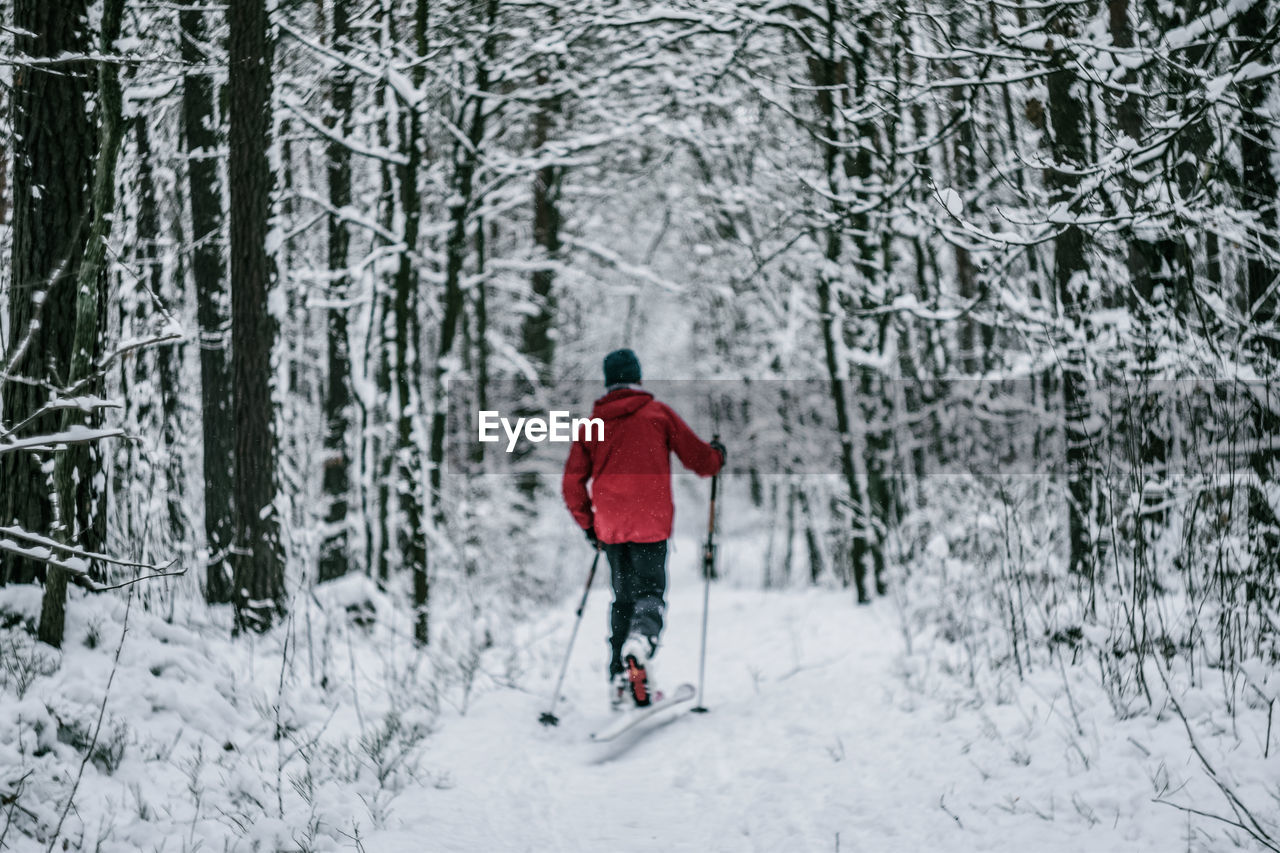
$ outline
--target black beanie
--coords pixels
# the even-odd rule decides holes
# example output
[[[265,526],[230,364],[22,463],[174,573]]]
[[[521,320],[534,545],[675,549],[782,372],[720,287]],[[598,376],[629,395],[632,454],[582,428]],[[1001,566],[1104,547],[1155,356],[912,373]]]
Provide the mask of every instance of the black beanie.
[[[638,358],[631,349],[618,349],[608,354],[603,361],[605,387],[617,385],[632,384],[640,382],[641,378],[641,370]]]

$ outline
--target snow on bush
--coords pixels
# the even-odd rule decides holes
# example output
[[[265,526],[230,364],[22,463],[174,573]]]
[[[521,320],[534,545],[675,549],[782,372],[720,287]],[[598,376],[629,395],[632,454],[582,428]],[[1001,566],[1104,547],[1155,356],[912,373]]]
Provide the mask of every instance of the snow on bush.
[[[1280,746],[1273,721],[1280,670],[1272,644],[1279,626],[1248,626],[1234,590],[1205,582],[1213,576],[1200,557],[1240,534],[1237,530],[1187,530],[1177,523],[1156,531],[1139,555],[1133,528],[1105,543],[1111,558],[1092,580],[1068,572],[1061,557],[1063,496],[1046,478],[1012,477],[1005,479],[937,478],[927,506],[910,513],[898,532],[902,576],[896,595],[908,644],[902,675],[922,693],[951,705],[958,725],[973,727],[975,736],[1000,741],[1014,763],[1039,763],[1047,776],[1076,779],[1072,803],[1036,802],[1032,794],[1008,807],[1032,810],[1048,819],[1065,808],[1091,822],[1111,819],[1149,802],[1168,810],[1168,819],[1187,823],[1187,849],[1216,850],[1228,843],[1251,849],[1275,849],[1280,836]]]
[[[59,653],[33,642],[23,625],[38,617],[39,589],[17,585],[0,589],[0,803],[0,844],[42,851],[57,830],[72,849],[123,851],[150,849],[337,850],[388,820],[405,785],[436,783],[422,749],[434,726],[439,694],[450,686],[435,673],[430,655],[410,666],[411,623],[369,579],[357,575],[320,587],[313,596],[296,596],[289,620],[265,636],[230,639],[230,613],[195,602],[179,602],[176,620],[168,622],[123,596],[72,597],[65,648]]]

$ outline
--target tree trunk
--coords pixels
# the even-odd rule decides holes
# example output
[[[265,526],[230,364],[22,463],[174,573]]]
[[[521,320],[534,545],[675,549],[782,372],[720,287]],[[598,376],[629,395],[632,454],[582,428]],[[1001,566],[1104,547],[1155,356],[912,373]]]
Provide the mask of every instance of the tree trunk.
[[[1085,354],[1074,333],[1069,330],[1071,340],[1063,360],[1063,394],[1067,451],[1066,459],[1069,512],[1069,566],[1072,571],[1093,581],[1095,561],[1089,520],[1093,504],[1090,438],[1085,425],[1089,418],[1089,403],[1086,386]],[[1077,80],[1069,69],[1070,59],[1059,52],[1052,57],[1053,69],[1047,80],[1052,162],[1047,177],[1051,203],[1062,203],[1071,199],[1079,183],[1078,171],[1083,168],[1086,158],[1082,121],[1083,106],[1072,90]],[[1058,299],[1063,308],[1068,329],[1072,330],[1082,319],[1082,307],[1089,297],[1086,286],[1085,234],[1074,222],[1064,227],[1054,240],[1054,282]],[[1073,22],[1065,13],[1058,26],[1066,28]]]
[[[411,571],[415,616],[415,640],[424,646],[429,640],[428,606],[429,600],[428,560],[419,477],[421,470],[420,454],[413,433],[413,420],[416,402],[411,390],[418,388],[417,376],[420,365],[414,340],[412,357],[410,345],[411,329],[417,328],[412,313],[416,308],[418,277],[414,263],[420,228],[421,206],[418,178],[422,163],[421,115],[417,104],[405,104],[406,115],[401,149],[408,163],[400,168],[399,181],[400,199],[404,224],[404,247],[395,279],[395,382],[399,405],[397,428],[398,464],[398,495],[403,526],[399,532],[402,568]],[[415,13],[415,39],[418,57],[426,54],[428,0],[418,0]],[[414,67],[414,86],[420,86],[423,78],[421,62]]]
[[[1160,307],[1171,294],[1171,283],[1165,280],[1165,270],[1172,270],[1177,264],[1161,247],[1171,241],[1153,241],[1140,236],[1130,223],[1127,238],[1127,265],[1132,286],[1127,289],[1129,308],[1137,321],[1139,381],[1144,383],[1157,369]],[[1142,481],[1136,485],[1143,490],[1144,518],[1157,523],[1163,519],[1163,513],[1156,509],[1146,510],[1145,506],[1161,503],[1165,498],[1144,488],[1147,483],[1164,481],[1166,444],[1161,422],[1166,413],[1159,396],[1143,391],[1127,414],[1126,432],[1136,438],[1136,463],[1142,473]],[[1141,143],[1145,123],[1138,94],[1130,90],[1114,107],[1116,122],[1122,132],[1138,147]],[[1135,43],[1130,17],[1130,0],[1109,0],[1108,11],[1113,44],[1118,48],[1131,49]],[[1137,211],[1141,208],[1141,186],[1131,175],[1125,177],[1123,187],[1130,210]],[[1128,70],[1121,78],[1122,85],[1134,86],[1138,79]],[[1134,544],[1137,549],[1144,549],[1148,538],[1144,535],[1136,538]]]
[[[328,262],[332,304],[328,311],[328,367],[324,406],[326,424],[323,490],[328,507],[319,559],[318,578],[322,581],[342,576],[348,571],[349,551],[348,505],[351,479],[347,444],[352,401],[346,303],[350,297],[350,279],[347,271],[350,236],[347,223],[339,216],[330,214],[328,226]],[[340,212],[352,203],[351,149],[336,141],[328,145],[328,190],[330,208]],[[351,135],[352,85],[349,69],[343,66],[333,71],[329,124],[343,140]],[[332,38],[334,51],[345,54],[349,33],[347,0],[333,0]]]
[[[370,505],[366,504],[366,557],[369,570],[381,581],[389,580],[390,573],[390,510],[392,481],[394,474],[394,454],[388,451],[393,445],[391,437],[392,376],[391,357],[393,345],[387,333],[394,314],[395,288],[385,286],[380,275],[371,277],[371,311],[369,333],[365,349],[365,364],[371,366],[376,393],[370,410],[365,412],[366,463],[362,471],[366,472]],[[379,221],[385,232],[392,233],[396,214],[397,172],[384,160],[379,166],[381,204]],[[374,99],[378,123],[379,143],[385,151],[390,149],[396,119],[393,114],[394,98],[389,95],[387,85],[375,88]],[[388,11],[389,0],[379,0],[376,15],[381,51],[387,51],[392,41],[394,19]]]
[[[837,63],[833,4],[829,3],[826,33],[828,55],[809,55],[810,74],[816,88],[815,99],[821,121],[823,166],[829,190],[833,198],[830,204],[830,222],[823,235],[826,264],[817,277],[818,314],[828,381],[836,418],[836,428],[841,450],[841,470],[849,492],[849,500],[854,510],[852,524],[851,561],[859,603],[870,603],[866,579],[867,558],[870,550],[866,532],[868,525],[862,513],[866,500],[855,464],[852,428],[848,408],[847,379],[841,369],[837,337],[843,334],[843,314],[838,314],[832,286],[831,271],[838,266],[842,254],[841,227],[842,207],[836,199],[840,196],[840,180],[837,172],[843,161],[835,120],[834,92],[839,80],[839,67]]]
[[[532,188],[533,210],[533,239],[538,252],[536,267],[531,276],[532,312],[526,316],[522,330],[524,352],[536,367],[541,383],[551,383],[555,348],[552,332],[555,309],[554,285],[555,271],[549,266],[557,260],[561,247],[559,197],[563,174],[559,167],[546,162],[535,171]],[[558,98],[539,103],[534,119],[531,146],[534,151],[549,156],[543,149],[549,139],[553,121],[559,110]],[[549,75],[544,71],[539,74],[538,86],[547,86]]]
[[[1213,147],[1218,135],[1204,115],[1189,123],[1173,140],[1173,150],[1167,157],[1173,164],[1175,183],[1181,200],[1188,201],[1205,189],[1205,176],[1213,174],[1205,168],[1205,153]],[[1156,240],[1152,252],[1152,282],[1163,286],[1174,311],[1180,315],[1191,310],[1195,270],[1191,255],[1181,234],[1175,233]],[[1212,41],[1205,39],[1193,40],[1170,68],[1169,83],[1185,105],[1202,97],[1204,82],[1199,69],[1212,52]],[[1179,24],[1195,20],[1217,5],[1210,0],[1184,0],[1171,8],[1182,12],[1179,22],[1167,21],[1161,13],[1171,7],[1160,3],[1159,10],[1149,15],[1162,23],[1162,29],[1167,32]],[[1186,223],[1175,220],[1175,226],[1188,227]],[[1217,238],[1209,231],[1208,237]]]
[[[73,347],[67,382],[72,394],[94,394],[100,381],[95,377],[103,286],[107,264],[107,245],[115,203],[115,180],[117,157],[122,135],[123,111],[118,65],[112,61],[98,64],[98,152],[95,166],[92,199],[93,216],[82,259],[77,272]],[[66,544],[86,544],[83,534],[90,528],[88,491],[95,478],[93,449],[87,444],[70,444],[56,457],[54,478],[57,495],[57,537]],[[37,636],[45,643],[60,648],[64,631],[67,577],[64,568],[50,563]],[[105,54],[111,51],[120,34],[124,0],[104,0],[99,48]],[[76,409],[64,410],[61,429],[68,431],[88,425],[89,415]]]
[[[8,352],[0,367],[14,376],[32,378],[37,382],[2,382],[3,416],[9,429],[32,417],[50,398],[45,382],[61,383],[69,373],[76,308],[75,284],[85,245],[94,139],[86,105],[92,65],[75,61],[57,66],[16,67],[13,82],[13,195],[12,276],[9,300]],[[45,0],[16,0],[13,17],[16,52],[36,58],[88,53],[89,39],[83,28],[87,12],[85,0],[50,3]],[[51,487],[37,453],[14,452],[0,455],[0,521],[41,535],[52,531],[55,521]],[[5,552],[0,554],[0,583],[32,582],[41,570],[39,563]],[[23,436],[55,432],[62,418],[47,413],[23,427]]]
[[[968,199],[977,183],[977,175],[974,124],[972,114],[960,118],[955,141],[952,148],[952,180],[957,191]],[[972,376],[980,373],[984,366],[979,356],[978,329],[971,310],[960,319],[958,335],[958,362],[963,373]],[[961,304],[968,306],[978,296],[977,273],[970,249],[960,240],[955,241],[954,249],[957,289]],[[957,3],[951,7],[948,22],[952,43],[964,44],[967,35],[963,28],[963,13],[967,4]],[[956,86],[951,89],[952,107],[956,117],[969,110],[973,93],[966,87]],[[954,65],[949,69],[952,76],[959,77],[961,72]]]
[[[476,279],[473,311],[475,327],[475,377],[476,386],[475,399],[476,411],[488,410],[489,375],[488,313],[486,276],[487,246],[486,223],[483,217],[478,217],[474,242],[476,262]],[[484,460],[484,443],[474,442],[472,453],[472,462],[479,466]]]
[[[1279,272],[1270,258],[1280,246],[1277,236],[1278,187],[1275,169],[1274,119],[1267,105],[1273,96],[1268,77],[1240,83],[1242,118],[1239,136],[1242,168],[1240,194],[1246,209],[1255,212],[1258,222],[1255,238],[1260,245],[1246,262],[1246,318],[1251,329],[1273,330],[1278,316],[1275,283]],[[1280,433],[1280,419],[1277,415],[1277,369],[1280,365],[1280,343],[1272,330],[1254,336],[1253,352],[1257,373],[1266,383],[1262,404],[1255,404],[1253,420],[1255,448],[1250,455],[1250,466],[1258,480],[1250,490],[1248,510],[1252,562],[1246,595],[1250,601],[1261,599],[1273,608],[1276,596],[1277,565],[1280,561],[1280,525],[1267,494],[1276,478],[1276,453],[1273,442]],[[1265,63],[1274,62],[1274,50],[1268,51],[1260,38],[1273,25],[1267,15],[1267,4],[1259,0],[1241,16],[1236,26],[1242,52],[1251,52],[1252,61]]]
[[[476,67],[476,94],[471,98],[472,112],[465,143],[455,146],[454,192],[450,210],[451,225],[446,247],[445,285],[441,309],[441,321],[433,378],[434,396],[430,442],[430,492],[434,524],[443,524],[441,493],[447,416],[444,386],[465,303],[461,283],[463,264],[468,251],[467,230],[469,215],[473,206],[474,179],[484,138],[488,105],[487,93],[489,84],[487,62],[492,50],[498,5],[497,0],[488,0],[486,15],[488,33],[484,47],[484,56]]]
[[[220,135],[212,78],[208,72],[192,69],[212,61],[200,48],[208,36],[203,9],[185,6],[179,13],[181,56],[186,70],[183,82],[182,117],[187,163],[187,180],[191,215],[192,277],[196,293],[201,379],[204,524],[207,554],[205,593],[208,603],[230,603],[233,590],[231,547],[235,531],[234,484],[235,424],[233,414],[228,347],[229,307],[223,251],[223,204],[218,153]]]
[[[891,494],[886,470],[890,445],[886,424],[883,383],[874,368],[860,366],[860,389],[865,407],[865,419],[874,425],[867,431],[863,459],[866,481],[856,490],[860,501],[854,504],[856,513],[860,519],[863,556],[857,560],[864,575],[870,569],[877,593],[885,594],[883,543],[890,513]],[[857,194],[858,211],[849,218],[857,255],[855,259],[861,286],[861,308],[876,309],[884,298],[886,273],[876,256],[876,242],[873,238],[871,216],[865,211],[873,199],[860,190]],[[869,186],[873,176],[873,158],[877,128],[874,123],[868,120],[857,123],[856,130],[858,145],[851,164],[846,160],[859,187]],[[872,48],[869,28],[871,22],[867,16],[857,30],[857,43],[849,58],[853,73],[852,90],[859,92],[866,91],[870,84],[867,67]],[[881,318],[874,349],[880,352],[885,350],[886,328]],[[827,13],[830,21],[837,15],[836,3],[828,0]],[[844,79],[832,76],[833,84]],[[860,549],[855,539],[855,552]]]
[[[271,95],[273,49],[265,0],[230,0],[230,98],[229,172],[231,205],[230,248],[232,294],[232,368],[236,433],[234,477],[236,536],[233,556],[237,629],[267,630],[275,616],[284,612],[284,557],[280,537],[280,523],[274,501],[276,490],[276,439],[274,431],[271,359],[277,324],[267,308],[274,270],[264,242],[270,226],[272,178],[267,153],[272,131]]]
[[[179,386],[180,382],[181,348],[174,343],[157,348],[156,361],[161,397],[161,438],[164,450],[167,541],[176,548],[186,541],[186,522],[183,510],[183,480],[181,458],[178,448],[181,435]],[[137,144],[139,195],[137,219],[138,257],[151,293],[166,303],[165,307],[172,309],[177,301],[167,284],[159,248],[162,244],[160,217],[155,191],[155,174],[152,164],[153,158],[148,121],[145,115],[139,115],[134,119]]]

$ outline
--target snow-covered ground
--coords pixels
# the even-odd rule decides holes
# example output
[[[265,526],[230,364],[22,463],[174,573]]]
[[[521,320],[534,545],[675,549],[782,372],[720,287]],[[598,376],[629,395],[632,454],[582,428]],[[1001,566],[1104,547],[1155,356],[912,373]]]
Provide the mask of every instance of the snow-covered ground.
[[[709,642],[708,716],[681,714],[613,744],[591,744],[586,735],[607,721],[600,626],[604,623],[609,594],[597,590],[586,612],[586,641],[573,660],[559,728],[543,729],[535,722],[555,668],[550,654],[567,635],[568,621],[548,636],[541,670],[525,684],[537,692],[497,691],[477,700],[467,717],[453,720],[428,749],[429,761],[451,775],[448,790],[401,798],[394,827],[371,836],[370,850],[401,851],[553,850],[806,851],[1167,851],[1188,849],[1186,820],[1174,808],[1153,803],[1158,743],[1178,752],[1177,732],[1171,726],[1154,736],[1148,723],[1117,731],[1109,706],[1083,709],[1093,733],[1078,740],[1093,764],[1083,767],[1052,703],[966,708],[916,691],[904,677],[899,624],[888,607],[853,608],[847,595],[821,591],[777,593],[717,589]],[[691,579],[672,590],[668,638],[655,664],[665,685],[696,679],[701,589]],[[1143,747],[1126,739],[1146,729]]]
[[[1226,849],[1244,834],[1155,801],[1158,796],[1216,814],[1231,814],[1194,759],[1179,720],[1142,714],[1123,722],[1081,673],[1041,673],[1008,685],[1000,700],[982,704],[928,654],[904,655],[900,623],[888,601],[858,609],[844,591],[771,592],[715,587],[704,716],[678,714],[611,744],[591,744],[587,734],[609,720],[604,685],[607,583],[596,583],[571,664],[556,729],[539,726],[572,619],[571,601],[546,618],[522,624],[467,665],[446,665],[414,652],[403,613],[362,578],[350,578],[296,604],[293,620],[262,639],[231,641],[219,618],[199,620],[199,604],[169,623],[134,606],[98,737],[69,810],[65,804],[93,731],[124,619],[124,601],[73,598],[62,664],[36,662],[19,701],[14,661],[41,657],[7,630],[0,727],[0,847],[45,850],[60,818],[69,849],[132,850],[600,851],[605,850],[774,851],[1153,851]],[[692,570],[673,568],[668,634],[655,666],[665,687],[696,679],[701,588]],[[1277,760],[1229,760],[1248,733],[1206,729],[1203,746],[1265,819],[1280,769]],[[0,612],[31,614],[38,589],[0,589]],[[369,599],[378,621],[361,628],[343,606]],[[672,563],[693,561],[687,541]]]

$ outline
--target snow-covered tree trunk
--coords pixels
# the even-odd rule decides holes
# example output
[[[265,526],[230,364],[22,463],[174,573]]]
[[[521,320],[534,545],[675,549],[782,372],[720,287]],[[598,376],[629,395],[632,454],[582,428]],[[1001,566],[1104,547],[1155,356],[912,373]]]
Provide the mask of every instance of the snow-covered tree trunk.
[[[1067,330],[1066,350],[1062,360],[1062,384],[1065,419],[1069,545],[1069,564],[1072,571],[1092,581],[1095,565],[1090,516],[1094,504],[1086,353],[1083,339],[1085,304],[1090,296],[1090,279],[1085,251],[1085,232],[1074,219],[1083,211],[1079,195],[1080,173],[1087,159],[1084,126],[1085,110],[1079,82],[1072,69],[1070,55],[1060,43],[1050,45],[1051,70],[1047,80],[1050,154],[1052,159],[1046,178],[1052,204],[1064,221],[1054,239],[1054,280],[1056,297],[1062,309]],[[1055,35],[1061,40],[1075,35],[1076,14],[1064,6],[1057,17]]]
[[[893,496],[888,472],[890,447],[884,377],[881,366],[859,365],[856,369],[866,428],[862,461],[865,477],[861,503],[856,505],[866,552],[861,561],[880,595],[885,593],[884,542],[890,519]],[[852,159],[854,209],[849,222],[856,251],[854,263],[858,276],[858,307],[869,312],[888,303],[888,260],[884,242],[888,237],[879,230],[870,212],[878,198],[875,190],[877,161],[883,159],[876,123],[865,117],[855,124],[856,149]],[[848,63],[854,75],[850,87],[843,92],[846,110],[851,108],[853,95],[870,89],[870,65],[875,55],[871,34],[877,17],[874,13],[864,15],[858,24]],[[858,332],[867,344],[866,349],[881,357],[888,350],[889,316],[881,314],[873,320],[860,320]],[[828,0],[828,16],[835,16],[837,3]]]
[[[441,318],[433,374],[433,400],[429,455],[430,487],[433,523],[442,526],[445,522],[441,495],[447,418],[445,384],[456,356],[455,349],[460,329],[465,321],[463,314],[466,303],[462,285],[463,265],[469,253],[468,228],[475,202],[475,179],[481,156],[489,109],[489,72],[488,67],[496,34],[498,0],[487,0],[483,21],[485,32],[484,47],[476,68],[475,93],[465,100],[459,114],[464,136],[455,142],[452,193],[449,203],[450,227],[446,241],[446,257],[444,287],[440,308]]]
[[[187,540],[187,522],[183,507],[185,480],[180,449],[182,444],[181,403],[180,397],[182,349],[180,344],[158,346],[156,353],[155,367],[159,384],[161,444],[163,448],[165,511],[164,539],[172,549],[180,548]],[[160,301],[162,308],[171,312],[179,301],[165,270],[163,252],[175,246],[162,235],[154,163],[155,152],[152,142],[148,115],[139,115],[134,120],[138,169],[137,233],[138,239],[137,256],[149,293],[138,299],[139,309],[152,298]],[[145,362],[140,357],[136,362],[141,371]],[[183,266],[174,264],[180,272]]]
[[[837,50],[835,3],[829,1],[818,42],[826,52],[811,52],[807,58],[819,120],[823,178],[831,199],[825,215],[828,224],[816,235],[822,244],[825,262],[817,272],[816,293],[826,375],[835,414],[842,475],[849,492],[849,503],[854,508],[850,560],[859,603],[871,601],[866,579],[868,558],[871,551],[863,509],[867,506],[864,484],[855,464],[855,450],[848,396],[848,379],[841,365],[841,342],[845,320],[836,289],[842,256],[842,233],[845,210],[839,200],[845,183],[846,155],[836,119],[836,94],[843,89],[843,64]]]
[[[321,581],[338,577],[346,573],[350,556],[348,507],[351,481],[349,443],[350,411],[352,403],[347,308],[351,297],[348,264],[350,233],[344,215],[352,200],[351,152],[345,141],[351,136],[353,88],[350,68],[343,66],[335,70],[331,79],[328,125],[343,141],[332,140],[327,147],[328,202],[331,209],[328,219],[328,281],[330,306],[327,310],[328,361],[324,400],[325,430],[325,449],[323,491],[328,505],[320,549],[318,575]],[[332,48],[341,54],[346,52],[350,32],[347,0],[333,0],[331,14]]]
[[[76,312],[78,271],[84,251],[91,200],[89,187],[96,137],[90,124],[87,97],[93,76],[90,63],[74,61],[57,65],[18,66],[14,74],[13,111],[13,234],[7,351],[0,365],[0,392],[3,396],[1,429],[27,435],[56,432],[61,416],[57,412],[40,414],[50,398],[49,384],[62,382],[70,372]],[[85,26],[87,12],[84,0],[50,3],[45,0],[16,0],[13,17],[16,51],[36,60],[87,54],[90,42]],[[0,454],[0,524],[15,524],[32,533],[51,533],[55,520],[51,486],[40,453],[20,451]],[[8,551],[0,554],[0,583],[30,583],[41,572],[38,563]],[[74,505],[62,509],[71,518],[82,515]]]
[[[533,216],[533,238],[538,266],[532,272],[530,282],[532,310],[525,318],[522,330],[523,350],[538,369],[540,382],[551,383],[555,349],[553,327],[556,304],[553,289],[555,278],[554,264],[558,261],[561,247],[561,227],[560,194],[564,170],[551,161],[551,152],[546,150],[553,124],[559,113],[559,98],[552,97],[539,102],[535,110],[530,145],[531,149],[546,159],[534,172],[532,184]],[[549,71],[541,68],[536,82],[539,87],[554,86]]]
[[[272,396],[272,355],[277,323],[268,305],[275,274],[267,246],[270,224],[272,176],[267,154],[272,132],[270,101],[273,49],[265,0],[232,0],[229,6],[230,38],[229,76],[230,104],[229,162],[230,193],[230,245],[232,308],[232,375],[234,382],[235,454],[234,461],[236,535],[233,557],[237,629],[265,630],[284,609],[284,563],[279,514],[275,504],[277,459]]]
[[[390,338],[390,330],[395,322],[399,277],[404,258],[400,258],[391,287],[375,272],[370,278],[370,326],[365,353],[367,369],[374,386],[375,399],[367,411],[364,424],[367,437],[365,470],[368,481],[368,502],[366,506],[366,537],[368,562],[376,576],[384,582],[390,578],[393,527],[391,521],[396,439],[392,424],[394,398],[392,381],[394,341]],[[380,226],[385,234],[393,234],[397,207],[400,170],[384,159],[379,165]],[[379,145],[389,152],[398,120],[395,97],[386,83],[376,86],[374,95]],[[378,50],[380,56],[389,55],[394,32],[389,0],[378,0],[375,17],[379,35]]]
[[[206,9],[188,5],[178,12],[183,65],[182,117],[192,248],[191,272],[196,296],[200,364],[204,523],[206,545],[205,594],[209,603],[230,603],[233,591],[233,566],[230,553],[235,531],[234,496],[235,428],[230,370],[230,301],[226,283],[223,224],[224,208],[219,152],[221,136],[212,72],[208,68],[217,57],[207,48],[210,37]]]
[[[399,174],[399,194],[403,224],[403,246],[395,279],[395,383],[399,406],[397,422],[397,493],[401,521],[397,536],[401,554],[401,569],[411,574],[415,611],[415,640],[424,646],[429,640],[428,604],[429,599],[428,556],[421,484],[422,458],[414,426],[420,403],[415,392],[420,387],[419,376],[421,360],[417,351],[417,311],[418,273],[415,266],[420,228],[422,200],[418,184],[423,163],[422,104],[404,103],[401,151],[404,162]],[[422,57],[426,55],[429,0],[417,0],[414,18],[414,38],[415,56]],[[416,91],[426,76],[420,62],[415,64],[412,77]]]
[[[1249,463],[1257,482],[1249,490],[1248,514],[1251,537],[1251,575],[1246,596],[1274,607],[1280,550],[1280,524],[1274,502],[1277,489],[1277,452],[1274,441],[1280,434],[1280,338],[1276,330],[1280,303],[1280,264],[1276,260],[1280,247],[1277,223],[1278,190],[1276,172],[1275,94],[1273,81],[1266,77],[1241,83],[1242,117],[1239,140],[1242,167],[1240,193],[1243,208],[1255,217],[1254,236],[1256,242],[1245,265],[1246,322],[1256,333],[1251,347],[1257,374],[1266,384],[1253,408],[1254,444]],[[1275,64],[1277,51],[1274,43],[1263,38],[1277,22],[1274,7],[1268,0],[1256,0],[1237,22],[1238,50],[1244,62]]]
[[[77,274],[72,351],[67,381],[72,395],[92,393],[98,389],[97,359],[107,263],[107,244],[115,207],[115,185],[117,157],[123,133],[123,108],[118,66],[115,62],[100,62],[97,69],[98,93],[98,148],[94,171],[92,199],[92,220]],[[67,545],[94,547],[92,536],[86,535],[92,522],[89,516],[93,505],[88,491],[100,474],[95,463],[98,457],[94,448],[87,444],[71,443],[55,458],[54,483],[57,495],[57,536]],[[55,562],[49,564],[38,635],[42,641],[58,648],[63,640],[66,598],[67,574],[63,566]],[[104,55],[112,51],[120,34],[124,0],[104,0],[99,49]],[[70,432],[88,425],[89,413],[77,408],[67,408],[62,417],[62,432]]]

